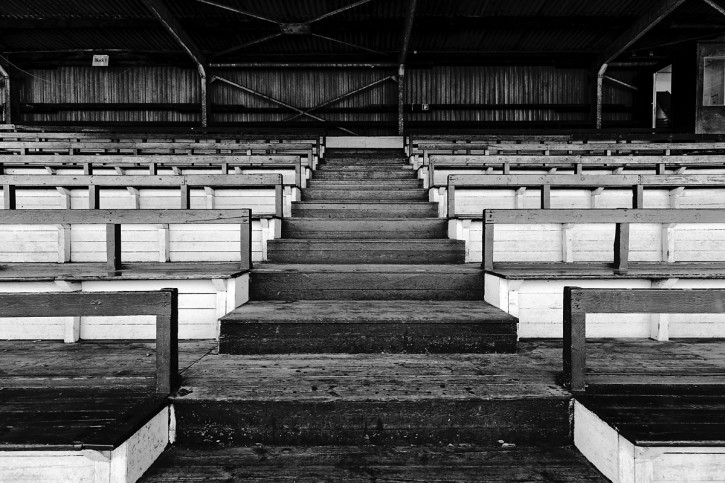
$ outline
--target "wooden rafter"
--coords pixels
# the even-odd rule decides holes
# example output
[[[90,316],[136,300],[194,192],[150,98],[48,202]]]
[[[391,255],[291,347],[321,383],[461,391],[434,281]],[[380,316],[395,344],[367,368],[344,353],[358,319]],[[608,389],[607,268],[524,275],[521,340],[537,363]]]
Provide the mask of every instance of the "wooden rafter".
[[[641,17],[628,29],[615,40],[599,57],[598,65],[602,65],[607,64],[614,60],[623,53],[671,13],[687,0],[662,0]]]
[[[181,47],[192,59],[196,64],[200,76],[201,106],[201,122],[203,127],[207,126],[208,120],[207,79],[205,66],[207,62],[206,58],[201,50],[187,33],[162,0],[142,0],[145,5],[161,23],[168,32]]]

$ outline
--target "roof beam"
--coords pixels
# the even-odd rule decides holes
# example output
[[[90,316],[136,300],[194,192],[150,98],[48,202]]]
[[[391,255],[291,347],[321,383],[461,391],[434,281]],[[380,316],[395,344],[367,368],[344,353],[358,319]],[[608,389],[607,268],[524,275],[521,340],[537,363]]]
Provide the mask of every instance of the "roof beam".
[[[206,59],[201,50],[182,27],[180,23],[174,16],[162,0],[141,0],[145,5],[154,15],[182,48],[194,61],[198,65],[206,65]]]
[[[404,65],[407,57],[408,48],[409,46],[414,18],[417,4],[417,0],[409,0],[408,8],[406,14],[401,47],[399,58],[399,64]]]
[[[628,29],[621,35],[599,56],[596,69],[596,84],[594,114],[596,128],[601,130],[603,123],[603,113],[604,81],[606,71],[609,63],[613,61],[638,41],[666,17],[685,2],[687,0],[660,0],[656,5],[641,17]]]
[[[607,64],[614,60],[629,48],[666,17],[687,0],[659,0],[661,1],[641,17],[628,29],[613,42],[608,49],[601,54],[598,61],[598,65],[602,65]]]
[[[187,33],[162,0],[141,0],[144,4],[157,18],[174,39],[196,64],[200,76],[201,112],[201,122],[203,127],[207,127],[208,121],[207,77],[205,67],[207,61],[201,50]]]

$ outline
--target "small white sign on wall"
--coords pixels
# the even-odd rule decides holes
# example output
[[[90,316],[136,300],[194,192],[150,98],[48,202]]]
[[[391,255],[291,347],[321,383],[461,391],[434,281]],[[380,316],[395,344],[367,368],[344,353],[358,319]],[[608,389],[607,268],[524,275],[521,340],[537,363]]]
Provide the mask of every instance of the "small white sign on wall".
[[[109,64],[109,56],[107,55],[93,55],[92,64],[92,66],[97,67],[107,67]]]

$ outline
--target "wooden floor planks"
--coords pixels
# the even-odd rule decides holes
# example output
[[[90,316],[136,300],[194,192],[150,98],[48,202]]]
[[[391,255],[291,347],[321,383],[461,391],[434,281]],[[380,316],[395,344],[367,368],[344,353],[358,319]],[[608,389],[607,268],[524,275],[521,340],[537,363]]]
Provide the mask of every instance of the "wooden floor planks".
[[[74,344],[43,341],[0,341],[0,450],[107,448],[116,446],[167,403],[154,396],[155,344],[148,342],[81,342]],[[197,362],[215,346],[213,341],[180,342],[180,371],[184,371]]]
[[[158,483],[204,481],[209,483],[226,481],[303,482],[460,482],[464,481],[475,482],[603,482],[607,481],[575,450],[568,448],[546,448],[506,449],[484,448],[467,445],[404,447],[383,448],[374,446],[350,447],[270,447],[258,445],[250,447],[207,450],[175,448],[165,454],[142,478],[141,483]]]

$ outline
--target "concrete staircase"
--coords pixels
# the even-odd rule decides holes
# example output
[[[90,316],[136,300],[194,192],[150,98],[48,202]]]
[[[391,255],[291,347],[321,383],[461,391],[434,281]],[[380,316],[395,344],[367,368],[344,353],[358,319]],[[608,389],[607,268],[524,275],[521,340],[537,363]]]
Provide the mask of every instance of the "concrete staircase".
[[[383,481],[413,478],[417,481],[605,481],[571,446],[571,395],[556,385],[551,370],[541,368],[535,351],[523,358],[517,352],[517,319],[484,302],[481,266],[464,263],[464,243],[447,238],[447,222],[437,217],[437,205],[431,202],[400,150],[328,150],[325,162],[321,163],[282,226],[282,238],[268,243],[268,262],[256,265],[251,274],[250,302],[221,318],[219,352],[205,357],[185,372],[183,386],[174,397],[177,445],[152,468],[144,481],[291,481]],[[464,465],[460,455],[472,455]]]
[[[482,274],[479,267],[465,263],[464,241],[447,239],[447,221],[437,217],[437,204],[427,201],[427,192],[400,150],[331,150],[302,193],[302,201],[293,203],[291,218],[283,220],[282,238],[268,242],[268,263],[258,265],[252,272],[251,302],[222,319],[220,350],[232,354],[257,353],[399,352],[510,352],[516,349],[516,319],[483,302]]]

